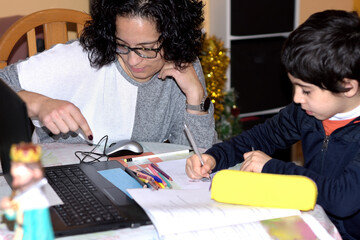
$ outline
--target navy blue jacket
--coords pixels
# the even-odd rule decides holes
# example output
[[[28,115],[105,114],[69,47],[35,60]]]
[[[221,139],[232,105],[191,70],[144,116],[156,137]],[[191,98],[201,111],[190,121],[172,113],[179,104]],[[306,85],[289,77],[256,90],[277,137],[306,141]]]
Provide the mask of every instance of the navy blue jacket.
[[[253,147],[266,153],[271,156],[275,150],[287,148],[299,140],[303,141],[304,167],[298,166],[291,162],[287,162],[276,159],[272,159],[264,165],[262,172],[271,173],[308,176],[317,184],[318,190],[317,204],[323,207],[331,220],[336,226],[344,239],[360,239],[360,124],[360,116],[345,126],[334,131],[330,136],[326,137],[322,122],[304,112],[299,105],[292,103],[264,123],[256,126],[229,140],[215,145],[206,152],[214,157],[217,163],[215,171],[233,166],[238,163],[243,161],[243,154]]]

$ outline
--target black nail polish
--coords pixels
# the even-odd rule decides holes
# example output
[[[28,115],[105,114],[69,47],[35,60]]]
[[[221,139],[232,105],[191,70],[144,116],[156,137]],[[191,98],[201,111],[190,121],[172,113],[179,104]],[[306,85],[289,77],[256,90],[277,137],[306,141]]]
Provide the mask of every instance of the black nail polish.
[[[93,136],[91,135],[89,135],[88,138],[91,142],[93,140]]]

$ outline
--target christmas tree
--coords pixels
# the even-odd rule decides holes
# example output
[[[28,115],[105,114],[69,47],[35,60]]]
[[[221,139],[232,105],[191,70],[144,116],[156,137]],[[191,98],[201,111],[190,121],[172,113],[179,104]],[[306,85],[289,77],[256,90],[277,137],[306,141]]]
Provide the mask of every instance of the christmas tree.
[[[239,110],[236,105],[236,94],[233,88],[228,91],[225,90],[227,78],[226,73],[229,63],[229,58],[227,55],[227,49],[223,47],[223,42],[214,36],[209,37],[204,37],[202,52],[200,59],[205,78],[207,91],[214,106],[214,114],[217,132],[220,140],[225,140],[240,133],[242,130],[239,114]]]

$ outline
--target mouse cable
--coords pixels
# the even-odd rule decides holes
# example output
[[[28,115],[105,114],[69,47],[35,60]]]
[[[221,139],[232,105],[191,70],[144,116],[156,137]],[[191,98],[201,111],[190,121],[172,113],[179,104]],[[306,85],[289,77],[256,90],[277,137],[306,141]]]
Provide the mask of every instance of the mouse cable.
[[[75,156],[79,159],[80,163],[90,163],[99,162],[101,158],[106,157],[106,161],[108,161],[108,156],[106,156],[105,151],[107,144],[108,140],[108,136],[106,135],[100,139],[98,143],[94,146],[94,148],[89,151],[77,151],[75,152]],[[105,142],[104,148],[102,152],[102,153],[95,152],[96,149],[101,146],[101,144],[104,140]]]

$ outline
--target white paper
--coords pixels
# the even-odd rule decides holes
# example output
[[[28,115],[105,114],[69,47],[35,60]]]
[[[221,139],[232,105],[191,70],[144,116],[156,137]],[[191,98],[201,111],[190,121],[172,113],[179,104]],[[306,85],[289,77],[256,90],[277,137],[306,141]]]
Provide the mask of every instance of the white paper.
[[[193,180],[188,177],[185,171],[186,161],[186,159],[182,159],[178,160],[166,161],[157,163],[161,169],[162,170],[170,176],[179,187],[181,189],[205,189],[209,190],[210,188],[210,181],[197,180]]]
[[[263,240],[274,240],[268,233],[265,229],[260,222],[251,222],[253,223],[248,223],[233,225],[222,227],[209,229],[172,234],[167,235],[162,238],[164,240],[197,240],[201,239],[212,240],[229,240],[240,239]]]
[[[174,190],[162,189],[158,191],[154,191],[149,189],[128,189],[128,192],[132,195],[134,199],[146,212],[152,221],[161,237],[165,236],[169,234],[184,232],[195,231],[252,222],[276,218],[296,215],[300,215],[300,211],[296,210],[262,208],[220,203],[211,199],[210,191],[205,189],[189,190]]]

